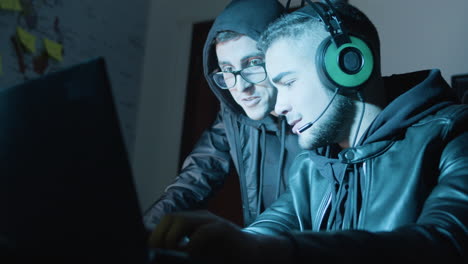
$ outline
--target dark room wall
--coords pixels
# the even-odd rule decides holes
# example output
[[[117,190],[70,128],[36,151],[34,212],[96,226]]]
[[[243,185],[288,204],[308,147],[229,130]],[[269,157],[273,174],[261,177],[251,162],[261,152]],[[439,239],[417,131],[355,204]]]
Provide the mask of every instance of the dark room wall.
[[[97,1],[87,0],[74,1],[58,0],[18,0],[13,2],[20,3],[20,8],[0,7],[0,61],[1,65],[0,82],[0,89],[6,87],[59,70],[98,56],[102,56],[106,59],[124,136],[128,151],[132,155],[135,139],[136,119],[143,63],[149,0],[101,0]],[[45,48],[44,40],[50,40],[62,46],[61,59]],[[33,41],[22,40],[17,32],[18,28]]]

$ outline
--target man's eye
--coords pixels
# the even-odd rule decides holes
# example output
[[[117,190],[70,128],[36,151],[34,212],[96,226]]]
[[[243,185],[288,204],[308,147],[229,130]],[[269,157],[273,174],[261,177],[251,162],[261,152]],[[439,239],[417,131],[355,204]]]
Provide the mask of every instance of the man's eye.
[[[233,72],[233,70],[234,72],[233,67],[229,66],[224,67],[222,68],[222,72]]]
[[[253,66],[258,65],[263,63],[263,59],[257,58],[253,59],[249,61],[249,66]]]
[[[292,87],[292,86],[295,82],[297,80],[294,79],[292,80],[286,81],[284,84],[284,86],[289,88]]]

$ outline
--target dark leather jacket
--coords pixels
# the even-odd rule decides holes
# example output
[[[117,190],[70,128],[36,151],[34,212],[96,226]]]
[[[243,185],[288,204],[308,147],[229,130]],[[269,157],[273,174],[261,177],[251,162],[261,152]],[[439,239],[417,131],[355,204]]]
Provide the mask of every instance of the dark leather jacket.
[[[203,60],[205,77],[212,91],[220,101],[221,108],[213,125],[204,132],[192,151],[184,161],[181,171],[172,184],[167,187],[164,194],[145,213],[145,224],[148,229],[153,229],[163,215],[170,212],[200,208],[221,187],[233,164],[239,177],[244,225],[248,225],[254,220],[263,207],[267,207],[273,201],[284,191],[287,183],[287,171],[290,165],[300,150],[297,142],[297,138],[290,130],[284,119],[277,119],[270,115],[259,121],[249,119],[242,109],[233,99],[228,90],[221,89],[214,84],[211,78],[211,73],[218,68],[213,40],[219,31],[229,30],[244,34],[256,40],[269,23],[282,14],[283,8],[276,0],[235,0],[217,17],[209,33],[204,47]],[[271,189],[263,188],[269,183],[280,183]]]
[[[291,168],[289,190],[245,230],[249,232],[265,234],[287,234],[296,245],[296,256],[307,259],[317,255],[329,259],[365,260],[365,257],[394,258],[401,260],[428,260],[467,261],[468,241],[468,105],[459,105],[449,102],[423,100],[426,105],[422,110],[414,98],[407,120],[430,107],[439,106],[410,124],[379,139],[340,151],[335,159],[319,159],[314,151],[305,152],[299,155]],[[402,97],[412,98],[418,88],[423,93],[431,93],[430,83],[407,91]],[[441,79],[436,71],[431,71],[426,78]],[[400,102],[411,103],[399,97]],[[402,105],[396,105],[403,111]],[[312,232],[323,230],[330,232]]]
[[[257,126],[240,122],[238,118],[232,115],[229,111],[221,110],[212,126],[204,132],[191,152],[185,160],[180,173],[171,185],[167,187],[164,194],[145,214],[145,224],[148,229],[153,229],[163,215],[170,212],[199,208],[221,187],[233,163],[238,173],[244,220],[244,225],[248,225],[255,219],[259,212],[260,181],[265,177],[270,177],[276,180],[281,179],[281,184],[278,195],[274,191],[267,194],[276,199],[285,189],[287,171],[299,150],[296,137],[286,129],[286,122],[282,121],[283,129],[278,127],[271,117],[266,118],[263,122],[257,122]],[[260,150],[269,146],[270,150],[279,159],[269,158],[265,160],[262,156],[267,155]]]

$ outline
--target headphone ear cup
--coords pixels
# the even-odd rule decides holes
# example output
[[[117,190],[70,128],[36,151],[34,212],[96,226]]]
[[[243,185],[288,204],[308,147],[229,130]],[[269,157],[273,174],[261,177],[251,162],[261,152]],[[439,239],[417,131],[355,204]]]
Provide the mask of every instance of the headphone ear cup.
[[[340,92],[347,94],[348,93],[356,93],[370,77],[374,68],[374,60],[371,49],[369,47],[364,41],[354,36],[350,36],[351,43],[347,43],[337,48],[333,42],[331,37],[326,38],[320,45],[316,54],[316,63],[319,76],[324,85],[333,89],[340,88]]]

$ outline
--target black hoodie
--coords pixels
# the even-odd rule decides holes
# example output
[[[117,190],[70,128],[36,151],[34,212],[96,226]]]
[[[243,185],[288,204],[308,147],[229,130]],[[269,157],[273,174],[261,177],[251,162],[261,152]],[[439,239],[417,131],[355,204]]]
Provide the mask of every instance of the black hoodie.
[[[203,133],[192,152],[185,160],[181,172],[174,182],[166,188],[166,193],[145,213],[145,225],[151,229],[158,223],[161,216],[169,212],[198,208],[221,187],[230,169],[230,164],[234,164],[238,174],[242,201],[242,208],[245,226],[251,223],[262,210],[275,200],[283,192],[288,181],[287,176],[288,169],[294,158],[300,150],[296,136],[291,131],[284,119],[279,119],[269,115],[263,119],[256,121],[249,118],[238,104],[233,99],[228,90],[222,90],[213,83],[210,74],[218,68],[217,58],[215,53],[214,40],[218,32],[227,30],[246,35],[256,41],[265,28],[283,13],[283,7],[275,0],[236,0],[231,2],[216,19],[209,33],[204,47],[203,60],[205,77],[211,89],[220,101],[221,109],[213,125]]]
[[[356,147],[381,141],[389,140],[393,140],[398,137],[408,129],[413,124],[447,106],[458,102],[453,92],[442,77],[439,70],[426,70],[417,72],[395,75],[383,78],[387,93],[388,104],[367,129],[356,146]],[[326,148],[308,152],[311,158],[325,177],[331,178],[336,177],[339,182],[348,181],[344,179],[350,170],[351,165],[344,162],[347,150],[343,151],[338,145],[333,145]],[[350,214],[359,209],[354,205],[352,209],[347,205],[342,206],[346,212],[338,212],[339,200],[346,200],[346,191],[337,190],[336,193],[340,193],[342,197],[337,198],[336,205],[332,204],[332,210],[338,210],[333,215],[339,219],[335,221],[335,225],[340,226],[346,214]],[[354,164],[354,170],[351,178],[356,177],[361,173],[360,167]],[[331,166],[331,170],[326,169]]]
[[[328,151],[311,151],[299,155],[291,170],[289,191],[279,199],[245,231],[263,234],[284,234],[291,238],[298,262],[303,259],[320,261],[322,259],[332,263],[345,261],[350,263],[384,261],[403,263],[466,263],[467,257],[468,239],[468,136],[467,131],[468,107],[460,103],[437,69],[384,77],[384,85],[390,101],[366,130],[364,135],[356,146],[342,150],[336,146],[330,146]],[[465,258],[457,262],[450,262],[458,258]]]

